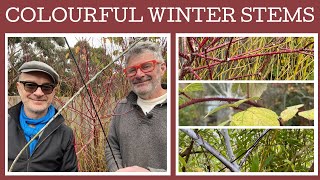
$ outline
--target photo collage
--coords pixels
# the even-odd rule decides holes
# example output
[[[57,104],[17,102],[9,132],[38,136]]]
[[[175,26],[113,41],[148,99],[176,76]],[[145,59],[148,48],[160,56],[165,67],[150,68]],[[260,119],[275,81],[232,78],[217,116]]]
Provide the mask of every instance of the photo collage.
[[[176,51],[178,74],[176,86],[177,111],[176,146],[177,159],[176,167],[178,175],[259,175],[299,175],[317,171],[314,166],[317,161],[318,151],[318,119],[317,115],[318,103],[318,90],[317,35],[313,34],[177,34]]]

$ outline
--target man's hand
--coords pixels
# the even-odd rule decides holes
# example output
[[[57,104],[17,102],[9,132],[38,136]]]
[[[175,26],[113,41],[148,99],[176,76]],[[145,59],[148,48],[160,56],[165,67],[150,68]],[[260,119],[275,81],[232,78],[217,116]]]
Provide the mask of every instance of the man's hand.
[[[130,166],[132,167],[128,167],[117,170],[116,172],[150,172],[150,171],[144,168],[137,166]]]

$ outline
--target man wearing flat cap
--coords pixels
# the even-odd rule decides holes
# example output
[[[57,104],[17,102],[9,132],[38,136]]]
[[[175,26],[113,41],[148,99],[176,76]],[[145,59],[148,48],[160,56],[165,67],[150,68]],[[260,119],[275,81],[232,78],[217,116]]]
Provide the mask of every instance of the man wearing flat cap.
[[[53,68],[43,62],[35,61],[31,61],[23,64],[19,69],[19,76],[17,84],[16,84],[18,92],[21,98],[21,102],[14,106],[8,109],[8,168],[10,168],[14,160],[22,149],[49,121],[56,113],[58,111],[53,107],[52,103],[55,93],[56,87],[59,81],[59,76]],[[64,124],[64,119],[62,115],[58,115],[48,126],[29,146],[18,159],[16,163],[13,167],[13,171],[24,172],[73,172],[78,171],[77,164],[77,160],[74,145],[74,138],[72,129]]]

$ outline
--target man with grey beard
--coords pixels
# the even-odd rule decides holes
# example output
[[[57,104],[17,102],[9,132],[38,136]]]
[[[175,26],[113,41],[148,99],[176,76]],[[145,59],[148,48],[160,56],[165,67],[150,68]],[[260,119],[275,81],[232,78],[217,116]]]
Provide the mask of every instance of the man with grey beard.
[[[110,143],[106,148],[106,158],[109,171],[126,172],[147,172],[151,171],[158,172],[163,172],[167,170],[167,88],[165,84],[161,84],[161,80],[165,73],[166,69],[166,65],[164,61],[160,47],[156,43],[148,42],[138,42],[126,55],[126,64],[124,72],[132,88],[132,90],[127,97],[118,104],[115,110],[115,114],[112,119],[108,135],[108,139]],[[113,158],[112,151],[114,155]]]

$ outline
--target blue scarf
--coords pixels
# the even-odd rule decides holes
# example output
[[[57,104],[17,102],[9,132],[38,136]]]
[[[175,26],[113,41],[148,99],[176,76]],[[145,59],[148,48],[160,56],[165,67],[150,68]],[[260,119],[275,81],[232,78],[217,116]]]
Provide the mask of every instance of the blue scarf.
[[[51,105],[49,106],[47,114],[45,116],[38,119],[32,119],[26,116],[25,112],[24,111],[24,105],[21,106],[20,115],[20,124],[22,129],[24,133],[24,135],[28,143],[31,139],[31,138],[35,136],[46,124],[54,115],[55,113],[55,108]],[[37,137],[34,141],[33,140],[29,146],[30,154],[30,156],[31,156],[38,142],[38,138]],[[35,127],[31,127],[27,124],[31,124],[36,126]]]

